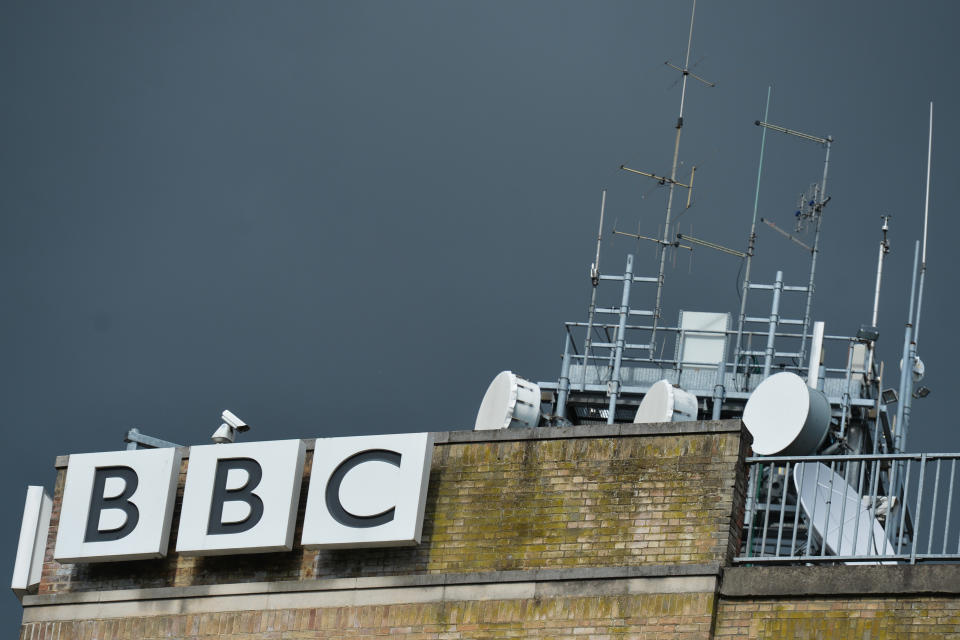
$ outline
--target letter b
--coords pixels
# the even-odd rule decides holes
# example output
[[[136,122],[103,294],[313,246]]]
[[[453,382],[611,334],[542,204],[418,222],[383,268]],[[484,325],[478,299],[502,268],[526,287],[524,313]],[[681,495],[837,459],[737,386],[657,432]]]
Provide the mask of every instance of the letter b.
[[[138,476],[132,468],[125,466],[96,467],[84,539],[84,543],[115,541],[127,536],[135,529],[139,520],[139,508],[129,500],[138,488]],[[108,509],[117,509],[124,512],[125,520],[121,526],[110,529],[100,529],[101,512]],[[119,495],[107,498],[105,494],[107,479],[121,479],[124,483],[124,489]]]
[[[208,535],[241,533],[249,530],[256,526],[263,516],[264,509],[263,500],[252,491],[259,485],[262,478],[262,468],[253,458],[225,458],[217,460],[207,533]],[[243,502],[249,506],[249,512],[245,518],[237,522],[223,523],[224,504],[227,502]],[[232,489],[227,488],[228,477],[231,470],[241,470],[247,473],[247,479],[241,487]]]

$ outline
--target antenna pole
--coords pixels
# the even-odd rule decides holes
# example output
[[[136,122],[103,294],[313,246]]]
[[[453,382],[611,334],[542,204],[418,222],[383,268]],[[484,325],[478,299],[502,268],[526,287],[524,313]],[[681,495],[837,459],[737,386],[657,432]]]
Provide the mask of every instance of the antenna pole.
[[[781,271],[777,271],[775,282],[773,289],[773,295],[769,323],[768,333],[763,370],[763,378],[765,379],[770,376],[772,366],[772,362],[775,354],[775,332],[779,322],[779,307],[781,292],[783,288],[783,275]]]
[[[748,243],[745,271],[742,287],[739,320],[734,352],[734,365],[733,372],[735,377],[740,357],[743,332],[752,261],[756,240],[756,227],[760,186],[765,148],[766,128],[763,128],[754,202],[752,223]],[[764,121],[768,120],[771,92],[771,88],[769,85],[765,110]]]
[[[883,221],[882,230],[883,236],[880,243],[878,259],[873,310],[871,321],[871,326],[876,328],[878,324],[878,315],[882,276],[883,265],[885,256],[890,251],[887,235],[889,227],[888,224],[890,216],[882,216]],[[875,350],[875,341],[871,339],[869,347],[868,363],[866,369],[867,375],[872,377],[873,366]]]
[[[933,104],[931,101],[930,105],[927,166],[925,203],[922,253],[920,277],[916,317],[914,327],[914,343],[918,342],[919,331],[926,265],[927,237],[930,185],[932,146],[933,110]]]
[[[692,36],[696,5],[696,0],[693,0],[687,46],[682,76],[680,109],[676,127],[675,146],[674,150],[669,184],[668,199],[664,227],[657,284],[657,290],[649,349],[650,358],[653,356],[657,326],[662,310],[662,295],[665,276],[666,256],[667,247],[671,240],[670,227],[673,200],[676,183],[679,149],[681,135],[683,124],[683,115],[692,41]]]
[[[817,221],[812,252],[809,282],[808,284],[800,348],[800,361],[804,359],[806,352],[806,341],[810,324],[810,315],[813,296],[817,256],[819,252],[819,247],[824,207],[828,200],[826,189],[830,152],[833,139],[829,135],[825,139],[826,149],[823,174],[819,197],[820,201],[817,207]]]
[[[915,245],[915,252],[912,277],[908,319],[905,328],[904,341],[901,364],[901,374],[899,388],[899,399],[896,417],[896,432],[894,442],[894,448],[896,453],[902,452],[906,444],[905,440],[907,423],[909,418],[912,389],[913,362],[915,345],[913,341],[912,326],[917,279],[917,267],[920,245],[918,240]]]
[[[600,218],[598,230],[596,249],[595,260],[591,265],[591,280],[594,287],[599,283],[599,264],[602,239],[603,224],[605,207],[605,203],[607,191],[603,188],[602,192]]]
[[[607,420],[607,424],[614,424],[617,400],[619,396],[621,384],[620,379],[620,372],[623,352],[625,345],[626,322],[629,311],[630,290],[633,279],[633,255],[628,253],[623,283],[623,288],[615,346],[615,354],[611,379],[608,384],[608,392],[610,396]]]
[[[898,420],[897,438],[900,444],[897,451],[902,451],[906,446],[913,394],[913,373],[917,358],[918,328],[922,301],[926,256],[927,220],[929,201],[929,190],[932,144],[933,106],[931,101],[929,126],[927,175],[922,264],[917,301],[915,325],[911,328],[909,321],[913,319],[914,303],[913,288],[911,292],[910,311],[905,339],[905,347],[901,375],[901,397],[898,409],[900,416]],[[915,253],[912,287],[916,285],[917,258]]]
[[[890,216],[882,216],[883,222],[882,229],[883,237],[880,243],[878,261],[873,310],[871,321],[871,325],[876,327],[878,322],[878,313],[884,257],[889,251],[889,242],[887,236],[889,228],[888,224]]]
[[[592,288],[590,305],[588,311],[588,320],[584,345],[584,351],[582,372],[581,379],[581,391],[585,391],[587,368],[589,364],[590,352],[592,344],[592,336],[593,324],[596,306],[597,291],[597,287],[599,283],[599,263],[602,240],[603,221],[604,217],[606,194],[606,189],[602,189],[600,220],[597,241],[595,260],[591,267],[591,273],[590,273]]]

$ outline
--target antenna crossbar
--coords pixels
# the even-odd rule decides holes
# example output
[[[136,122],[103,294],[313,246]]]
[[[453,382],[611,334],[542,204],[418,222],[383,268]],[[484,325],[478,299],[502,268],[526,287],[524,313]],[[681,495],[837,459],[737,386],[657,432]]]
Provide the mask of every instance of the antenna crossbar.
[[[813,252],[813,248],[803,242],[791,234],[780,228],[771,221],[761,218],[761,221],[785,237],[802,247],[808,251]]]
[[[718,244],[683,234],[679,233],[675,236],[679,239],[683,240],[722,252],[742,258],[746,258],[747,254]]]
[[[834,141],[832,137],[828,136],[824,138],[789,129],[781,126],[757,120],[754,125],[758,126],[776,131],[825,145]]]
[[[630,168],[624,165],[620,165],[620,169],[632,173],[647,177],[657,181],[662,185],[667,184],[676,185],[684,188],[691,189],[692,185],[682,183],[672,178],[657,175],[653,173],[643,171]]]
[[[669,246],[691,250],[692,252],[692,247],[680,244],[679,242],[672,242],[661,240],[657,238],[615,230],[613,232],[614,235],[620,235],[642,240],[646,240],[662,246]]]
[[[665,64],[670,67],[676,70],[681,72],[683,75],[692,77],[697,80],[701,82],[705,85],[709,87],[715,87],[716,84],[705,79],[693,73],[687,68],[682,68],[666,60]]]

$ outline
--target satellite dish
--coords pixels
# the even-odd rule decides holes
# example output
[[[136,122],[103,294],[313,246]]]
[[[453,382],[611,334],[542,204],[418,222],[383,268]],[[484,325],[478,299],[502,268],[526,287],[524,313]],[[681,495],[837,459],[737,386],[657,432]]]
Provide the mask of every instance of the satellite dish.
[[[667,380],[660,380],[652,385],[640,403],[633,422],[642,424],[681,421],[696,421],[698,413],[698,401],[696,396],[680,388],[674,386]]]
[[[815,453],[827,434],[831,417],[829,401],[823,393],[809,387],[801,377],[789,372],[782,372],[773,375],[762,381],[749,397],[742,416],[744,424],[753,437],[753,451],[759,455],[802,455]]]
[[[807,462],[795,464],[793,474],[793,481],[798,493],[800,505],[808,517],[813,529],[822,540],[826,549],[833,554],[843,556],[870,556],[895,555],[894,544],[888,541],[884,546],[885,534],[883,526],[871,513],[854,488],[841,476],[822,463]],[[881,564],[896,564],[893,560]]]
[[[537,384],[524,379],[509,371],[503,371],[496,376],[490,384],[482,400],[475,422],[474,430],[487,430],[504,429],[510,427],[535,427],[539,424],[541,390]]]

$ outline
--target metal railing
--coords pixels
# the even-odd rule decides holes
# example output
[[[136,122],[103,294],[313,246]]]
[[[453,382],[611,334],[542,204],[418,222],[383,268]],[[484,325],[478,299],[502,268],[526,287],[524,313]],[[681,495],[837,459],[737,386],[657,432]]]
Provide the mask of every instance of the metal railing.
[[[560,378],[557,382],[556,415],[565,419],[570,392],[587,392],[588,386],[603,387],[608,397],[608,423],[613,420],[618,399],[625,390],[636,394],[636,382],[629,391],[623,381],[629,369],[646,368],[658,371],[674,384],[684,384],[683,370],[697,370],[694,393],[712,398],[712,417],[718,420],[725,399],[732,393],[748,393],[775,370],[806,374],[809,365],[805,357],[809,339],[809,317],[800,320],[783,317],[780,303],[781,293],[809,293],[809,287],[785,285],[782,272],[777,272],[774,284],[750,283],[748,289],[771,290],[772,296],[769,316],[745,315],[728,321],[727,329],[695,329],[664,324],[655,311],[636,308],[631,303],[633,285],[658,283],[658,278],[635,276],[633,256],[628,255],[623,275],[596,275],[586,322],[567,322]],[[719,338],[721,355],[710,362],[691,362],[684,358],[681,352],[684,335]],[[825,367],[823,374],[831,378],[842,375],[849,381],[852,375],[865,373],[864,365],[851,367],[854,337],[825,335],[823,340],[848,342],[847,367]],[[612,298],[613,291],[599,285],[609,282],[620,283],[619,305]],[[648,319],[651,324],[634,324],[638,318]],[[600,287],[604,289],[604,300],[597,300]],[[783,330],[798,327],[798,333]],[[863,397],[876,397],[872,392]]]
[[[748,488],[740,555],[734,560],[738,563],[803,563],[834,562],[877,564],[915,563],[921,561],[960,562],[960,513],[953,506],[960,454],[925,453],[921,454],[893,454],[775,457],[751,457],[746,459],[749,470]]]

